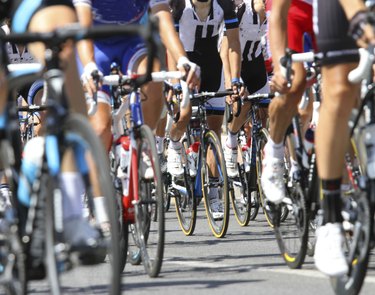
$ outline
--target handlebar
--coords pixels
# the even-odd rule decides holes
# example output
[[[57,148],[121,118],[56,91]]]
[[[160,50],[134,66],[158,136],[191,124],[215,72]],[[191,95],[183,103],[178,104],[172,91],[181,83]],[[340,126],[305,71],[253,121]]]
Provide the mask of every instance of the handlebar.
[[[348,80],[353,84],[358,83],[362,80],[368,77],[369,74],[373,63],[375,58],[374,55],[374,47],[375,46],[371,45],[366,49],[362,48],[359,49],[360,60],[358,65],[355,69],[350,72],[348,76]]]

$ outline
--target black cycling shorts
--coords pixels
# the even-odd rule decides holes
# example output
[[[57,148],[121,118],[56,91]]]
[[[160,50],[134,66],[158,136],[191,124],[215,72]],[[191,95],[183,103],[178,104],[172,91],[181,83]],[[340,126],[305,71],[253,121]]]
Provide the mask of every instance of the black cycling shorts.
[[[58,5],[62,5],[70,7],[74,9],[73,5],[72,0],[17,0],[13,8],[12,15],[12,32],[22,33],[26,32],[31,19],[35,14],[35,13],[44,8],[51,6]]]
[[[322,63],[323,65],[343,63],[356,62],[360,61],[357,49],[358,48],[353,38],[348,35],[348,30],[349,24],[341,5],[338,0],[315,0],[315,5],[317,5],[314,10],[314,28],[317,41],[318,51],[324,53],[324,57]]]
[[[252,94],[256,92],[264,87],[268,81],[266,68],[263,56],[263,54],[261,54],[254,59],[250,61],[243,60],[241,67],[241,77],[249,93]]]

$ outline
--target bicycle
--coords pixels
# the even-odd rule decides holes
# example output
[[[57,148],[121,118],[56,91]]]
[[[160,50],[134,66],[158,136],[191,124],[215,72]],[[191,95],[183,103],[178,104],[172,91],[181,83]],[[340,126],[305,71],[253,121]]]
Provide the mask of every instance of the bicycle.
[[[215,97],[220,97],[232,94],[232,91],[221,91],[217,92],[204,92],[193,94],[190,97],[193,104],[197,104],[196,108],[193,108],[193,114],[185,134],[182,139],[183,151],[182,150],[184,172],[183,177],[172,182],[171,188],[173,197],[175,197],[175,203],[177,215],[181,230],[187,235],[192,235],[195,228],[197,213],[197,206],[202,198],[204,199],[205,210],[210,229],[215,237],[220,238],[225,237],[229,222],[229,196],[228,183],[224,158],[221,142],[216,133],[208,129],[206,118],[206,111],[205,104],[209,103],[209,99]],[[218,206],[224,211],[219,215],[212,207],[209,196],[210,189],[218,194],[219,200]],[[194,156],[186,154],[189,147],[194,152]],[[200,175],[195,175],[190,172],[191,168],[196,171],[200,171]],[[211,157],[212,162],[208,163],[207,157]],[[191,157],[188,162],[187,156]]]
[[[255,219],[261,205],[267,217],[268,215],[264,198],[261,194],[261,187],[258,185],[260,172],[257,166],[261,167],[261,162],[260,151],[268,138],[268,132],[263,126],[261,113],[261,109],[267,108],[273,96],[272,94],[255,94],[241,98],[240,104],[247,102],[251,103],[251,107],[249,113],[249,119],[244,125],[250,122],[252,130],[250,135],[242,128],[238,134],[238,162],[237,166],[238,172],[238,176],[230,179],[230,192],[231,200],[237,222],[242,226],[247,226],[251,220]],[[228,107],[226,111],[227,117],[227,122],[231,121],[233,117],[232,110]]]
[[[162,188],[163,184],[161,174],[158,155],[156,151],[155,140],[151,129],[143,123],[143,117],[141,105],[141,99],[138,87],[142,85],[138,81],[145,76],[132,74],[127,76],[111,75],[103,76],[103,84],[117,87],[111,91],[116,91],[120,94],[115,97],[113,112],[113,145],[111,153],[112,163],[112,170],[119,182],[115,180],[117,193],[121,196],[122,222],[122,233],[125,244],[121,252],[121,265],[125,267],[126,255],[128,248],[128,230],[129,230],[139,251],[129,253],[129,257],[135,263],[139,263],[139,252],[141,255],[145,270],[150,277],[156,277],[160,272],[162,264],[164,249],[164,206]],[[154,72],[149,74],[147,80],[143,80],[142,84],[149,81],[161,81],[174,78],[180,79],[183,75],[179,72]],[[121,99],[123,94],[129,94],[129,99]],[[125,118],[128,111],[130,118]],[[148,59],[152,61],[153,57]]]
[[[15,249],[10,248],[11,253],[20,259],[26,254],[26,280],[20,284],[26,286],[27,280],[35,278],[36,270],[40,271],[38,278],[44,277],[47,272],[52,294],[60,294],[59,273],[71,268],[75,257],[74,253],[78,254],[77,258],[83,263],[97,263],[103,261],[105,254],[109,255],[109,294],[119,294],[121,283],[119,264],[119,244],[118,213],[110,178],[108,161],[102,145],[88,123],[86,119],[76,114],[69,114],[67,101],[63,91],[64,79],[63,75],[59,68],[59,55],[61,44],[68,40],[80,41],[84,38],[104,38],[111,34],[139,34],[148,39],[153,39],[148,27],[128,26],[108,26],[86,29],[73,25],[47,33],[9,34],[0,41],[21,44],[36,42],[41,42],[45,43],[50,54],[46,56],[46,71],[43,76],[47,84],[47,101],[46,130],[40,166],[31,171],[22,166],[18,190],[17,219],[13,219],[10,228],[16,227],[21,239],[23,249],[20,253]],[[62,237],[64,230],[64,224],[62,218],[62,201],[58,178],[62,170],[61,164],[64,158],[70,156],[74,160],[76,171],[81,177],[85,190],[84,198],[87,205],[89,221],[99,227],[98,214],[94,207],[94,199],[98,196],[105,196],[104,201],[109,219],[109,230],[102,231],[102,237],[93,253],[81,254],[83,249],[73,247],[65,242]],[[28,161],[27,156],[22,162]],[[12,233],[11,229],[8,234]]]

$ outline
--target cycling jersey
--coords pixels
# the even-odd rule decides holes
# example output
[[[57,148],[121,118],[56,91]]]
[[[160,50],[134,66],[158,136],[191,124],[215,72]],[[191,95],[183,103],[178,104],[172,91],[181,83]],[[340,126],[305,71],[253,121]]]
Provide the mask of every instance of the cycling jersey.
[[[191,0],[169,0],[176,28],[185,50],[187,53],[189,60],[199,65],[201,69],[201,91],[217,91],[223,88],[222,69],[222,63],[219,52],[219,41],[224,29],[229,30],[234,28],[238,28],[238,20],[235,11],[234,3],[230,0],[211,0],[210,12],[205,20],[201,20],[196,12],[194,5]],[[210,99],[210,106],[207,107],[208,113],[216,113],[220,114],[224,112],[225,102],[223,98]]]
[[[288,30],[288,47],[297,52],[303,52],[303,36],[305,32],[311,35],[313,40],[314,48],[316,48],[315,44],[315,40],[312,21],[313,15],[312,1],[294,0],[291,3],[288,13],[288,24],[287,22]]]
[[[21,53],[19,48],[16,44],[12,44],[8,43],[6,45],[7,53],[9,61],[12,64],[25,63],[31,63],[35,62],[35,61],[34,57],[30,54],[26,46],[24,46],[23,50]],[[10,31],[8,26],[6,25],[5,25],[1,27],[1,30],[3,30],[5,34],[9,34]]]
[[[297,5],[301,2],[306,3],[312,6],[313,4],[313,0],[292,0],[292,5]]]
[[[267,81],[267,75],[263,57],[261,39],[265,35],[267,27],[267,22],[266,18],[261,24],[260,18],[253,6],[253,0],[243,0],[243,2],[236,6],[236,12],[239,22],[240,38],[242,58],[241,71],[241,77],[250,95],[257,92],[265,87],[264,91],[269,89],[266,87]]]
[[[119,1],[109,0],[73,0],[74,5],[87,5],[92,7],[93,17],[94,24],[133,24],[140,23],[144,22],[147,16],[148,9],[156,6],[160,4],[168,4],[168,0],[123,0]]]
[[[252,0],[245,0],[236,8],[237,16],[239,21],[240,33],[240,38],[242,57],[243,60],[247,60],[249,61],[257,57],[262,53],[261,38],[265,35],[267,27],[267,22],[266,20],[261,24],[259,16],[254,9]]]

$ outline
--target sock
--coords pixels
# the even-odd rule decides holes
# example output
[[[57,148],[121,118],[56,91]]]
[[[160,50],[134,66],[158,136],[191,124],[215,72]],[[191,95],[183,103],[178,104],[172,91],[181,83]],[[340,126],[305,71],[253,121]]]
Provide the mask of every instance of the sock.
[[[233,133],[230,131],[228,131],[228,136],[226,142],[227,147],[228,147],[232,149],[238,148],[237,147],[238,143],[237,140],[237,136],[238,132],[234,133]]]
[[[270,138],[269,138],[266,144],[264,150],[265,148],[266,155],[274,158],[283,159],[284,155],[284,142],[276,143]]]
[[[323,224],[329,223],[333,223],[342,222],[342,217],[341,212],[342,208],[341,191],[340,187],[341,185],[341,178],[338,179],[322,180],[322,191],[323,197],[322,201],[323,211]]]
[[[60,182],[63,198],[63,216],[64,220],[75,218],[82,218],[83,212],[82,196],[84,192],[84,186],[83,182],[79,173],[75,172],[63,172],[60,177]]]
[[[181,143],[179,140],[175,141],[171,139],[169,143],[169,148],[171,148],[175,150],[177,150],[181,149],[182,144]]]
[[[158,154],[162,154],[164,150],[164,137],[155,136],[156,144],[156,149]]]

